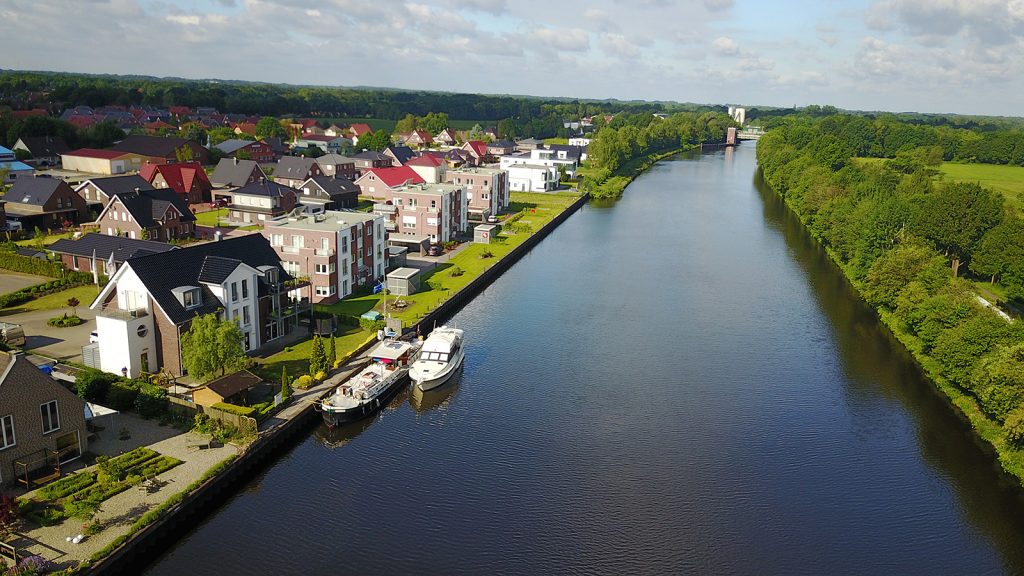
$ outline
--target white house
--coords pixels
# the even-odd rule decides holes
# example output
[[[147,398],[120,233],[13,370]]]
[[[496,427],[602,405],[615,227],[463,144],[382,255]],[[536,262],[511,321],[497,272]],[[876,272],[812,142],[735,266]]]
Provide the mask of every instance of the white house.
[[[518,163],[509,165],[505,170],[508,174],[509,189],[513,191],[546,192],[557,189],[559,181],[559,174],[553,166],[534,164]]]

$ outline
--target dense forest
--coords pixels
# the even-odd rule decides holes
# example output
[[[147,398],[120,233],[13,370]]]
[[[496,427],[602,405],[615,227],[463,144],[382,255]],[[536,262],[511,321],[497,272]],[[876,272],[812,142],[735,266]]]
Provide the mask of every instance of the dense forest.
[[[932,373],[973,398],[986,418],[1003,426],[1004,432],[988,439],[1020,465],[1020,452],[1005,447],[1024,443],[1024,326],[1019,320],[1011,322],[980,302],[975,290],[986,281],[1001,281],[1010,297],[1024,298],[1024,221],[1007,209],[1002,196],[977,184],[937,182],[934,166],[963,148],[964,139],[957,137],[957,129],[926,127],[845,115],[817,118],[794,118],[769,131],[758,144],[757,157],[767,183],[779,194],[823,244],[858,289]],[[892,160],[878,162],[854,157],[891,154]]]

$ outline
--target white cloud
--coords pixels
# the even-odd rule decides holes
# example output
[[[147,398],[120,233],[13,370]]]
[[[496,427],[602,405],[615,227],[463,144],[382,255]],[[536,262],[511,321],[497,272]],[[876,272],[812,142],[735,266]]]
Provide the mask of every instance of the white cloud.
[[[590,49],[590,39],[587,32],[578,28],[566,29],[557,29],[542,27],[533,31],[530,36],[533,41],[546,48],[562,51],[577,52],[584,52]]]
[[[607,33],[602,35],[601,40],[601,47],[603,51],[611,55],[629,59],[634,59],[639,57],[641,53],[640,49],[623,35],[615,33]]]
[[[712,43],[713,49],[719,54],[727,56],[734,56],[739,54],[739,47],[736,41],[728,37],[723,36],[715,39]]]

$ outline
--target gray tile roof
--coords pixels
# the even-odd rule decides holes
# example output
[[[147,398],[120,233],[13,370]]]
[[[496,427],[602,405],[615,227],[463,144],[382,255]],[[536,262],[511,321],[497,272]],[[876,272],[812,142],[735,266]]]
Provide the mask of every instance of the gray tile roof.
[[[213,146],[227,154],[231,154],[244,147],[254,143],[254,141],[241,139],[229,139]]]
[[[26,136],[19,139],[34,157],[44,156],[54,156],[70,152],[70,149],[62,137],[56,136],[50,136],[30,137]]]
[[[237,194],[254,196],[277,197],[282,197],[290,193],[298,193],[295,189],[285,185],[274,182],[271,180],[263,180],[263,181],[252,183],[235,190],[232,194]]]
[[[215,169],[210,178],[211,183],[217,186],[244,186],[248,179],[254,169],[258,169],[262,177],[266,177],[255,161],[249,160],[239,160],[232,158],[222,158]]]
[[[61,186],[67,187],[66,183],[59,179],[36,176],[16,179],[14,184],[3,198],[10,203],[18,203],[37,206],[43,206]]]
[[[123,194],[132,193],[139,191],[154,190],[153,186],[139,175],[131,175],[127,176],[118,176],[99,178],[93,178],[87,181],[108,196],[112,196],[116,194]]]
[[[415,157],[416,155],[409,146],[390,146],[386,150],[390,150],[399,163],[399,164],[403,165],[411,159]]]
[[[239,259],[208,255],[203,261],[198,278],[199,282],[203,283],[220,284],[243,262]]]
[[[274,171],[274,177],[296,180],[304,180],[308,178],[312,165],[316,163],[316,159],[304,157],[286,156],[280,159],[277,164]]]
[[[162,218],[169,206],[174,206],[183,216],[182,221],[195,221],[196,219],[186,203],[175,191],[168,189],[160,190],[146,190],[116,195],[138,224],[144,228],[156,226],[156,221]]]

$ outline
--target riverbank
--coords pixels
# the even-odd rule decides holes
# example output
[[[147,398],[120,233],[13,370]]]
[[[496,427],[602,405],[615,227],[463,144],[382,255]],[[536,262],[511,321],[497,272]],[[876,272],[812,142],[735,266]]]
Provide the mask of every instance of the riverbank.
[[[289,448],[300,437],[320,421],[314,407],[317,400],[328,394],[356,368],[359,362],[354,360],[335,372],[331,377],[307,390],[297,390],[289,404],[261,426],[258,440],[240,450],[238,455],[212,469],[198,481],[171,497],[162,505],[137,520],[128,533],[117,539],[74,572],[79,573],[89,570],[92,574],[120,574],[138,567],[179,535],[192,527],[194,521],[215,507],[260,470],[269,465],[280,451]],[[522,227],[514,240],[494,246],[494,256],[483,259],[475,252],[487,249],[486,245],[473,245],[474,251],[464,257],[486,260],[487,264],[467,275],[447,278],[459,280],[461,287],[451,292],[445,291],[443,300],[421,310],[406,311],[413,318],[406,330],[415,331],[422,325],[425,333],[435,324],[442,323],[499,277],[538,243],[587,202],[588,195],[575,196],[559,211],[550,215],[536,213],[537,208],[524,207],[529,198],[518,198],[529,216],[519,217],[520,222],[532,217],[538,228]],[[354,358],[375,344],[375,339],[362,339],[354,350],[338,350],[339,357]]]
[[[659,161],[683,152],[699,149],[699,146],[687,145],[636,158],[629,161],[610,174],[604,174],[605,171],[588,166],[580,168],[578,172],[588,189],[590,196],[595,199],[610,200],[619,198],[627,186],[637,177],[645,172]]]
[[[993,456],[1007,479],[1024,488],[1024,451],[1014,447],[1007,442],[1003,427],[985,414],[977,400],[943,375],[941,364],[933,357],[925,352],[921,339],[903,329],[902,322],[893,312],[871,304],[865,297],[865,285],[857,280],[851,266],[843,261],[832,247],[822,242],[807,225],[800,212],[790,201],[789,197],[778,192],[765,179],[765,183],[783,202],[789,211],[793,213],[814,241],[823,246],[828,257],[841,272],[858,297],[872,308],[891,335],[909,352],[928,380],[941,394],[960,419],[969,424],[984,449]]]

